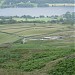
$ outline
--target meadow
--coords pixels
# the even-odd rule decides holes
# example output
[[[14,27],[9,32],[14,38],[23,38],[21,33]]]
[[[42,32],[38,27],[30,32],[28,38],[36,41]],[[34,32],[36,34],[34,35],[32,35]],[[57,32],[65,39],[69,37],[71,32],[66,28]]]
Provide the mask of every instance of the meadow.
[[[24,18],[13,18],[14,20],[19,21],[45,21],[46,22],[51,20],[53,19],[49,18],[43,17],[45,18],[34,18],[36,19],[32,18],[26,18],[28,19]]]
[[[59,24],[43,23],[19,23],[17,24],[6,24],[0,25],[0,75],[74,75],[75,73],[75,62],[74,57],[75,59],[75,55],[74,38],[75,40],[74,31],[74,27],[70,26],[72,25],[63,24]],[[55,36],[59,36],[59,38],[54,39],[50,39],[49,37],[57,37]],[[25,37],[26,41],[23,45],[22,41]],[[48,38],[44,38],[47,37],[48,37]],[[35,40],[36,39],[38,40]],[[40,40],[41,39],[43,40]]]

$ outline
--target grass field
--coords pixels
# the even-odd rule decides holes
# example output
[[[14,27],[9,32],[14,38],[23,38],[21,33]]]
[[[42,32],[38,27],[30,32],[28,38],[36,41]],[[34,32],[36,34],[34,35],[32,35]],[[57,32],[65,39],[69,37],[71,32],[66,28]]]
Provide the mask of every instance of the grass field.
[[[23,18],[13,18],[14,20],[19,21],[45,21],[46,22],[52,20],[51,18],[39,18],[31,19],[27,18],[29,19]]]
[[[18,24],[10,24],[0,25],[0,75],[74,75],[75,73],[75,55],[74,38],[75,40],[74,31],[74,27],[73,27],[70,25],[59,24],[55,24],[45,23],[46,24],[39,23],[35,23],[35,26],[34,23],[20,23]],[[52,39],[40,40],[39,39],[43,39],[45,37],[52,37],[54,36],[63,36],[60,38],[56,39]],[[27,40],[25,44],[23,44],[20,42],[25,36]],[[38,40],[29,40],[31,39],[38,39]],[[6,46],[4,45],[8,46],[9,45],[9,47],[4,47]],[[8,42],[8,45],[7,44]]]

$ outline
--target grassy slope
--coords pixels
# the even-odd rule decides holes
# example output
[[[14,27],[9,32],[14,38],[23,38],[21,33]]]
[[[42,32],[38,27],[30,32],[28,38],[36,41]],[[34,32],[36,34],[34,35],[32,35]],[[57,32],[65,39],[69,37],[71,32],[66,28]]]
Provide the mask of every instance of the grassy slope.
[[[70,55],[75,53],[74,44],[74,38],[64,38],[66,39],[58,40],[51,40],[39,41],[41,40],[35,41],[29,41],[25,44],[17,43],[12,44],[9,48],[0,48],[0,74],[3,75],[45,75],[50,74],[50,70],[54,69],[52,68],[54,67],[55,69],[53,71],[58,67],[58,68],[62,67],[59,65],[57,66],[53,66],[57,64],[56,62],[60,59]],[[55,25],[49,24],[36,24],[36,29],[38,28],[46,30],[43,28],[46,27],[44,28],[49,27],[55,27],[55,30],[57,29],[58,29],[58,31],[53,33],[52,33],[54,30],[52,31],[50,33],[50,31],[49,30],[50,34],[43,35],[43,36],[56,35],[62,35],[67,37],[68,36],[73,34],[69,31],[73,31],[70,27],[70,26],[63,25],[59,25],[53,24]],[[14,30],[20,29],[25,27],[26,28],[30,28],[29,31],[32,30],[33,30],[34,26],[33,22],[32,24],[20,24],[14,25],[16,24],[6,25],[8,26],[4,25],[1,25],[0,30],[1,31],[6,32],[6,31],[10,33],[11,31],[12,33],[12,29],[16,28],[18,28]],[[8,36],[7,34],[5,35],[0,36],[1,40],[0,38],[0,41],[4,38],[4,39],[8,38]],[[0,34],[4,34],[6,33],[1,33],[0,31]],[[12,37],[10,41],[13,39]],[[64,63],[68,61],[68,60],[64,62]],[[6,30],[10,29],[9,30],[9,31]],[[8,40],[10,39],[6,39]],[[63,67],[63,64],[62,65]],[[57,74],[57,71],[56,72]]]
[[[67,57],[66,58],[59,61],[58,62],[51,71],[47,72],[50,74],[48,75],[74,75],[75,73],[75,53]]]
[[[12,70],[6,73],[8,73],[11,75],[13,75],[11,74],[13,70],[14,68],[14,70],[17,74],[16,75],[19,75],[18,74],[18,73],[17,71],[19,71],[20,73],[20,75],[21,75],[22,70],[24,74],[25,75],[32,75],[31,73],[33,72],[33,75],[35,75],[34,73],[37,73],[37,70],[40,74],[39,75],[43,74],[43,73],[47,73],[47,71],[51,69],[51,67],[50,67],[46,70],[44,71],[46,72],[44,72],[43,68],[44,70],[44,66],[45,68],[47,64],[48,63],[52,61],[54,61],[65,56],[67,56],[75,52],[75,50],[72,48],[74,48],[73,43],[72,41],[68,39],[67,41],[69,42],[64,42],[67,40],[57,41],[31,41],[26,44],[16,44],[12,45],[10,49],[0,49],[0,58],[1,56],[0,61],[0,67],[1,69],[5,69],[10,70],[8,69]],[[18,69],[18,70],[16,71],[16,69]],[[14,75],[15,75],[16,74],[14,73]],[[51,65],[50,63],[49,65]],[[26,73],[28,74],[25,74]]]
[[[4,33],[0,33],[0,44],[4,43],[8,43],[16,41],[16,40],[20,38],[17,36],[12,35]]]

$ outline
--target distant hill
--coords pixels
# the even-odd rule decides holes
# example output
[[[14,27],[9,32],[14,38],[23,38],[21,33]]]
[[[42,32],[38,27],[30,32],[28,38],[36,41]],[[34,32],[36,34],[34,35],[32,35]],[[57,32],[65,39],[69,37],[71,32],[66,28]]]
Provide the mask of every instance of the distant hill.
[[[0,0],[0,7],[39,7],[48,6],[48,4],[62,3],[74,3],[75,0]]]

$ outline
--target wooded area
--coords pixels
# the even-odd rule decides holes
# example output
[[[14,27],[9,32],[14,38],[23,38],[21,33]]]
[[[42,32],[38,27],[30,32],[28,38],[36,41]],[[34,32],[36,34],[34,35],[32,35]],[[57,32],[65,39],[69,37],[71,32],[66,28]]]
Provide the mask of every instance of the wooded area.
[[[51,4],[64,4],[66,3],[71,4],[69,3],[73,4],[75,0],[59,0],[61,1],[57,0],[0,0],[0,7],[4,8],[9,7],[48,7],[50,3]]]

